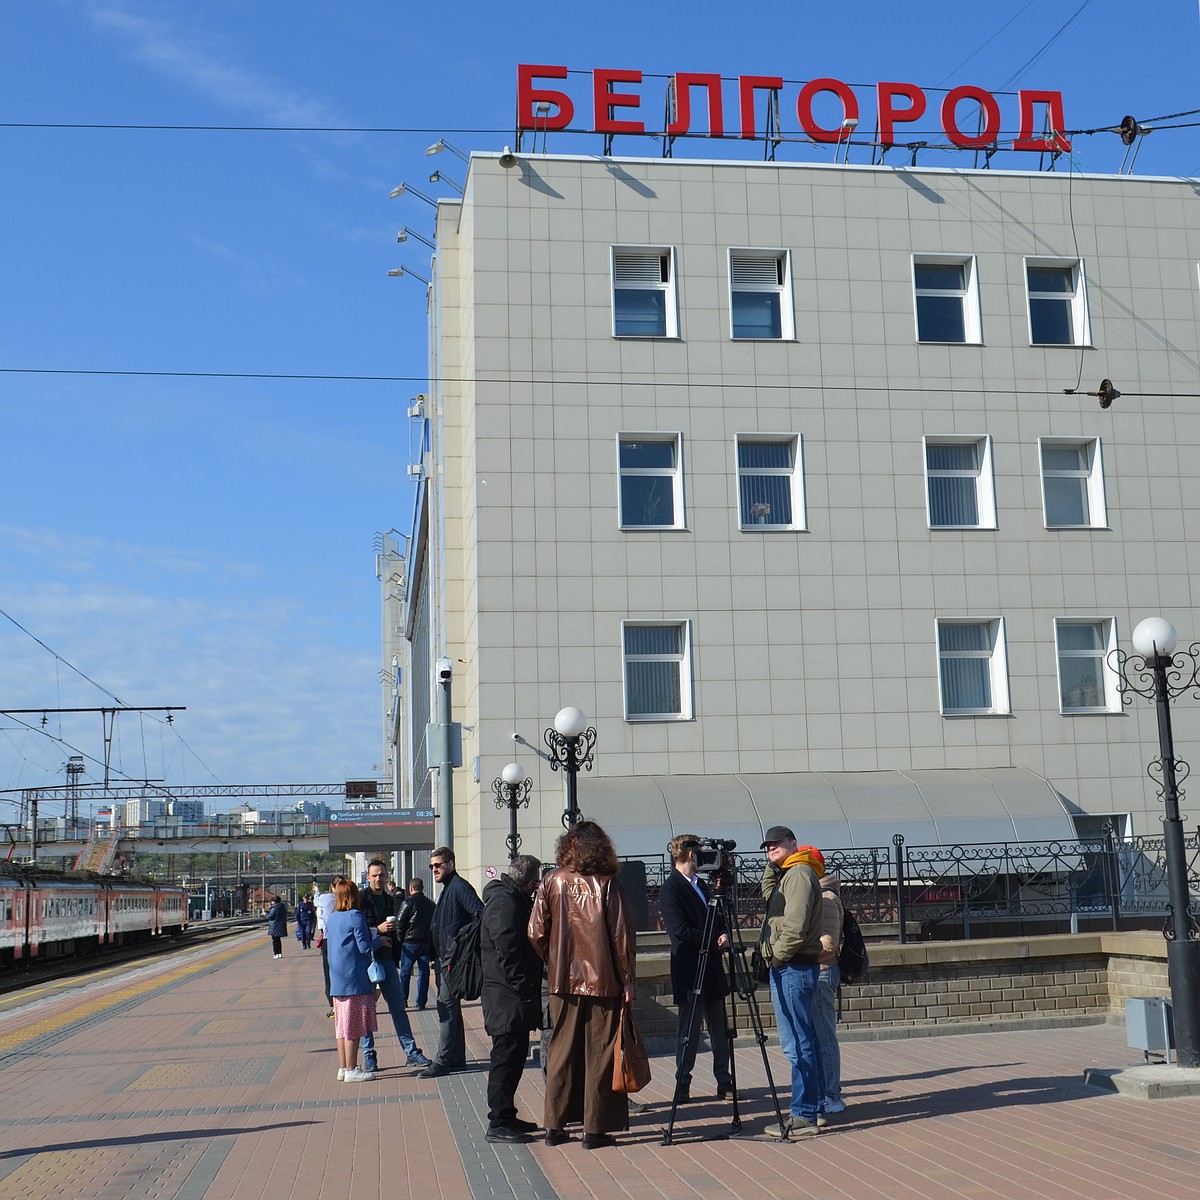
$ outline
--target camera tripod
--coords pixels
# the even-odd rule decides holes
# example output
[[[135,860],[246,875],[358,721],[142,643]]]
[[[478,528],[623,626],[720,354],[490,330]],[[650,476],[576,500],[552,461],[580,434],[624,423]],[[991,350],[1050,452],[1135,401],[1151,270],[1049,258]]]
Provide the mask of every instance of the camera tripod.
[[[766,1037],[753,981],[747,965],[747,950],[738,927],[730,917],[729,905],[720,887],[716,887],[709,897],[696,974],[686,1018],[685,1051],[696,1037],[704,983],[710,956],[715,953],[724,957],[723,969],[730,988],[724,1002],[725,1022],[724,1036],[728,1039],[733,1116],[728,1132],[701,1136],[698,1141],[740,1136],[742,1128],[734,1044],[736,1035],[737,997],[744,1001],[754,1035],[759,1047],[778,1122],[786,1141],[787,1129],[769,1062]],[[678,1067],[668,1122],[662,1134],[661,1145],[671,1145],[678,1106],[683,1089],[681,1076]],[[717,931],[722,925],[729,934],[729,944],[722,948],[715,948]],[[710,1037],[718,1036],[717,1032],[710,1030]]]

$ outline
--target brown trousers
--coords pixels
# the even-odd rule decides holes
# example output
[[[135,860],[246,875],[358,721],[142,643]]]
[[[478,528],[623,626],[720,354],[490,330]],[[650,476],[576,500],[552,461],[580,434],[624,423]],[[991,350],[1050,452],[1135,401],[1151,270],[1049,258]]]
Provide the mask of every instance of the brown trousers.
[[[628,1097],[623,1093],[614,1093],[611,1086],[615,1048],[619,1025],[620,997],[552,996],[549,1001],[553,1028],[547,1058],[544,1125],[548,1129],[561,1129],[569,1123],[582,1122],[585,1133],[612,1133],[628,1129]]]

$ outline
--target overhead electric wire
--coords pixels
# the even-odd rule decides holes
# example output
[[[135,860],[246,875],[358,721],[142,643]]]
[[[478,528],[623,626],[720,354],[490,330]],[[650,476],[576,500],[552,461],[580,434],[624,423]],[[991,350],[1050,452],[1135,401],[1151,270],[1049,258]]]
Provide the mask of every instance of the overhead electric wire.
[[[1035,0],[1029,0],[1026,4],[992,35],[988,38],[969,55],[948,72],[939,83],[939,87],[946,82],[958,71],[975,57],[1011,25],[1027,10],[1034,5]]]
[[[53,656],[56,666],[61,663],[123,708],[136,709],[73,664],[24,626],[5,610],[0,607],[0,615]],[[148,718],[172,729],[179,740],[218,784],[221,780],[183,738],[172,720],[159,718],[152,713],[137,710],[141,719],[143,758],[145,758],[144,720]],[[62,738],[48,732],[42,728],[33,726],[9,714],[4,714],[19,725],[79,752],[76,748]],[[102,766],[103,762],[85,754],[86,758]],[[47,706],[47,712],[52,710]]]
[[[1083,0],[1083,2],[1071,17],[1066,20],[1026,62],[997,89],[1000,94],[1017,82],[1049,49],[1053,44],[1082,13],[1090,4],[1092,0]]]
[[[175,124],[143,123],[59,122],[24,122],[0,121],[0,128],[29,129],[196,132],[347,133],[361,134],[368,133],[440,135],[490,134],[504,135],[512,132],[508,129],[417,127],[288,126]]]
[[[1000,386],[990,388],[961,386],[938,388],[925,385],[902,386],[889,383],[868,383],[849,385],[688,380],[656,380],[652,383],[655,388],[680,387],[691,389],[750,389],[760,391],[884,392],[948,395],[958,394],[991,395],[1000,392],[1030,396],[1058,396],[1063,389],[1016,389]],[[266,373],[101,370],[0,367],[0,373],[19,374],[178,378],[205,378],[292,381],[395,383],[426,386],[430,383],[428,376],[374,376]],[[650,386],[638,378],[598,379],[587,377],[566,377],[551,374],[544,378],[516,376],[492,378],[443,376],[438,382],[466,386],[492,385],[537,386],[639,387]],[[1172,398],[1200,398],[1200,393],[1137,393],[1122,391],[1123,396],[1162,396]]]
[[[108,689],[93,679],[48,645],[25,627],[4,609],[0,608],[0,614],[18,629],[29,637],[41,647],[53,656],[57,663],[61,663],[123,707],[131,707]]]

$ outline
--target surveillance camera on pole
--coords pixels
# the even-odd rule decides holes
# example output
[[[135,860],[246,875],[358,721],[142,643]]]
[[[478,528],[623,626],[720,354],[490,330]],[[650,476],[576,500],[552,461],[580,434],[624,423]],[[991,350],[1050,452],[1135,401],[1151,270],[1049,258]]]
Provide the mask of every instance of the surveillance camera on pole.
[[[461,725],[452,722],[452,700],[451,689],[453,673],[453,661],[444,655],[436,660],[434,667],[437,690],[437,724],[428,726],[427,733],[428,763],[438,770],[438,798],[436,824],[438,845],[453,845],[453,767],[462,765]]]

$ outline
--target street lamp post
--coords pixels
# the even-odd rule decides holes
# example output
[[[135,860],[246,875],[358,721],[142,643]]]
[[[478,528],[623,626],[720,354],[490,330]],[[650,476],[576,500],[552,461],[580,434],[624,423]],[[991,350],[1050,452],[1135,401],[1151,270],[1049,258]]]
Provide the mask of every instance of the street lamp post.
[[[591,771],[597,735],[596,730],[588,725],[588,718],[579,708],[565,707],[556,714],[553,727],[545,730],[544,740],[550,752],[550,765],[552,770],[563,769],[565,773],[566,801],[562,823],[568,830],[582,818],[578,804],[577,779],[580,766]]]
[[[524,771],[519,764],[512,762],[504,767],[500,777],[494,780],[492,786],[498,808],[508,807],[510,831],[506,839],[510,861],[517,857],[522,840],[518,832],[517,823],[517,808],[529,805],[532,780],[526,777]]]
[[[1158,784],[1164,804],[1163,826],[1170,914],[1165,930],[1177,1063],[1182,1068],[1200,1067],[1200,940],[1191,914],[1185,839],[1179,807],[1179,779],[1187,776],[1189,764],[1175,757],[1169,701],[1189,690],[1200,691],[1200,643],[1176,655],[1177,635],[1172,625],[1161,617],[1150,617],[1137,624],[1131,636],[1136,655],[1130,656],[1119,650],[1114,651],[1126,688],[1156,703],[1161,758],[1151,763],[1146,772]]]

